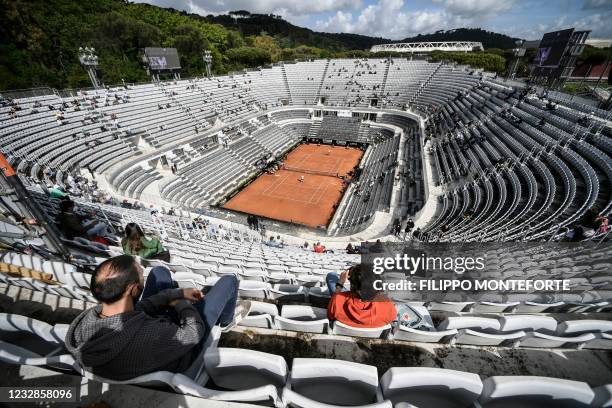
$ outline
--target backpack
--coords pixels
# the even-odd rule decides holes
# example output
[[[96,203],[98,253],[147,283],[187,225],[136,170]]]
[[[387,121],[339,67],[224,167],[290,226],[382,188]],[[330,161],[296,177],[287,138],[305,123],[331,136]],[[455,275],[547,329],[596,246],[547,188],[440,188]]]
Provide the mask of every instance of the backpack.
[[[411,328],[429,331],[433,330],[433,328],[424,318],[422,314],[417,311],[412,307],[406,304],[396,304],[397,316],[397,320],[399,325]]]

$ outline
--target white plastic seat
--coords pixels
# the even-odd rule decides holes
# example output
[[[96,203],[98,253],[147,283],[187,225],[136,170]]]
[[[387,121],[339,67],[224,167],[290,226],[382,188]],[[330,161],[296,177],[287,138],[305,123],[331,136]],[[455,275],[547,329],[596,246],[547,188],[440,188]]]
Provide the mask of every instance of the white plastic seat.
[[[316,333],[325,333],[329,324],[327,317],[327,309],[319,308],[309,306],[295,305],[284,305],[281,310],[281,315],[276,317],[275,318],[276,327],[281,330]]]
[[[62,344],[64,343],[64,339],[56,336],[53,330],[53,327],[45,322],[17,314],[0,313],[0,332],[7,332],[18,333],[25,332],[33,334],[39,337],[44,341],[53,343]]]
[[[558,348],[571,346],[577,348],[582,348],[586,343],[595,339],[596,335],[592,333],[587,333],[571,336],[560,336],[535,331],[533,332],[527,332],[525,336],[520,341],[520,347],[547,348]]]
[[[335,406],[348,406],[391,407],[391,401],[382,401],[378,389],[378,377],[376,367],[342,360],[323,359],[293,358],[290,381],[283,391],[283,402],[290,406],[308,408],[319,408]]]
[[[266,281],[267,279],[267,273],[264,271],[257,269],[244,269],[240,272],[239,273],[240,279],[247,280],[262,281]]]
[[[239,283],[239,288],[238,292],[240,297],[259,299],[266,299],[271,285],[266,282],[254,281],[240,280]]]
[[[284,387],[287,379],[288,368],[284,358],[276,355],[252,350],[233,348],[211,348],[204,353],[204,362],[206,371],[217,386],[231,390],[242,391],[267,385],[272,385],[278,388]]]
[[[439,302],[436,301],[428,303],[428,308],[431,310],[452,312],[456,312],[469,311],[475,302],[471,301],[462,302],[448,301],[441,301]]]
[[[232,266],[223,264],[218,267],[215,273],[218,275],[232,275],[237,276],[241,273],[241,269],[235,266]]]
[[[466,372],[437,368],[415,367],[395,367],[390,369],[381,377],[380,384],[384,398],[391,400],[396,408],[399,403],[405,402],[418,407],[460,408],[471,406],[478,398],[482,391],[483,385],[478,375]]]
[[[176,272],[172,275],[172,279],[178,284],[180,288],[191,288],[202,289],[206,284],[206,280],[204,276],[195,273],[189,272]]]
[[[479,401],[484,408],[514,408],[518,407],[525,408],[554,408],[588,406],[594,398],[594,393],[586,383],[556,378],[532,376],[494,376],[483,380],[483,391]]]
[[[325,278],[323,276],[315,275],[296,275],[295,277],[295,281],[299,284],[303,285],[304,286],[311,287],[324,283]]]
[[[488,330],[499,331],[501,326],[499,320],[495,319],[475,316],[450,316],[440,323],[438,327],[439,330],[460,329],[471,328],[469,329]]]
[[[482,301],[474,304],[470,312],[477,313],[501,313],[510,311],[520,304],[520,302],[510,302],[502,303],[494,302]]]
[[[500,330],[505,332],[519,330],[530,330],[534,331],[538,330],[547,331],[554,333],[557,327],[557,321],[553,318],[549,316],[525,315],[514,314],[512,315],[505,315],[500,318]]]
[[[270,329],[275,328],[274,320],[278,315],[278,310],[276,305],[270,303],[255,301],[251,301],[251,307],[248,315],[239,323],[241,326],[256,327]]]
[[[304,302],[306,296],[306,292],[304,287],[299,285],[277,284],[272,284],[268,292],[269,298],[272,299],[287,301]]]
[[[30,269],[38,271],[42,271],[42,267],[45,260],[42,258],[37,256],[24,254],[14,253],[8,253],[8,256],[3,257],[3,261],[9,263],[13,265],[20,266]]]
[[[594,339],[588,340],[584,348],[589,349],[605,349],[609,350],[612,349],[612,334],[608,333],[587,333],[583,335],[594,335]]]
[[[592,388],[595,395],[593,400],[591,404],[592,407],[596,407],[607,408],[612,407],[612,384],[603,385],[598,387]]]
[[[351,336],[355,337],[378,338],[386,338],[391,328],[390,324],[381,327],[373,328],[360,328],[352,327],[343,323],[338,321],[334,321],[332,325],[332,333],[336,335]]]
[[[530,301],[524,301],[518,305],[515,309],[516,312],[521,313],[542,313],[550,309],[551,309],[563,306],[565,303],[560,301],[560,302],[545,303],[541,303]]]
[[[570,321],[565,321],[558,324],[557,332],[562,335],[583,333],[590,332],[612,332],[612,321],[600,320],[574,320]]]
[[[268,275],[267,279],[269,283],[276,284],[290,284],[293,282],[294,276],[293,274],[281,272],[273,272]]]

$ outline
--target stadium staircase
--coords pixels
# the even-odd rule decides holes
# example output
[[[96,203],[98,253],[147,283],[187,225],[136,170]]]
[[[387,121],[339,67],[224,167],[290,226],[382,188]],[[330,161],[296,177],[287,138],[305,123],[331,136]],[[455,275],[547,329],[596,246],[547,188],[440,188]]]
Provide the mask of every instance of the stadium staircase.
[[[391,58],[387,58],[385,66],[385,71],[380,89],[380,95],[384,97],[386,85],[389,72],[391,63]]]
[[[321,126],[322,120],[314,120],[313,123],[308,132],[307,138],[309,139],[318,137],[319,130]]]
[[[292,104],[294,102],[293,99],[290,88],[288,80],[288,78],[284,64],[280,66],[282,67],[282,73],[283,79],[287,92],[289,99],[289,100]]]
[[[426,88],[440,68],[444,65],[440,62],[425,81],[421,84],[417,90],[411,97],[409,100],[409,105],[411,105],[416,101],[419,96]]]
[[[321,95],[321,91],[326,78],[327,72],[330,64],[330,60],[328,59],[327,58],[326,62],[317,92],[316,97],[316,102],[318,102]]]

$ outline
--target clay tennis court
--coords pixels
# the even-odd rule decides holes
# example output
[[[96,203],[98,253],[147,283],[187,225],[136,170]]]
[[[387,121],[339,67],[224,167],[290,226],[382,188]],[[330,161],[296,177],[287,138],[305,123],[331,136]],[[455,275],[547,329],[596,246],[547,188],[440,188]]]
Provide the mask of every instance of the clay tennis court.
[[[283,221],[296,223],[313,227],[327,226],[333,215],[335,206],[340,200],[344,191],[343,181],[335,175],[342,176],[346,174],[357,166],[363,154],[360,149],[326,145],[302,144],[292,151],[284,161],[284,165],[293,170],[281,169],[274,174],[263,174],[225,204],[225,208]],[[335,174],[331,175],[312,174],[300,171],[298,169]],[[300,181],[301,176],[305,177]]]

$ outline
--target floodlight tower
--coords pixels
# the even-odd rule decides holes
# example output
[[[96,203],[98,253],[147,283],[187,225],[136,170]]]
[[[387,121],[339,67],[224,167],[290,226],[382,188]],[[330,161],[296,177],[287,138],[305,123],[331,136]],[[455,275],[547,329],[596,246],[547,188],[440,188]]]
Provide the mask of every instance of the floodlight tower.
[[[94,48],[86,47],[79,47],[79,60],[86,70],[89,76],[91,81],[94,88],[98,88],[100,85],[99,81],[97,77],[96,71],[99,64],[99,60]]]
[[[212,75],[211,65],[212,63],[212,55],[210,50],[204,50],[203,60],[206,66],[206,76],[210,78]]]
[[[524,46],[525,43],[524,40],[516,40],[514,44],[518,47],[513,49],[513,54],[514,58],[512,62],[509,67],[505,80],[514,79],[515,72],[521,59],[521,57],[525,56],[526,50]]]

